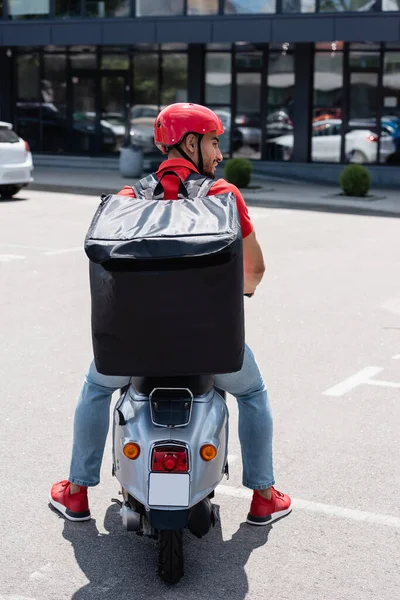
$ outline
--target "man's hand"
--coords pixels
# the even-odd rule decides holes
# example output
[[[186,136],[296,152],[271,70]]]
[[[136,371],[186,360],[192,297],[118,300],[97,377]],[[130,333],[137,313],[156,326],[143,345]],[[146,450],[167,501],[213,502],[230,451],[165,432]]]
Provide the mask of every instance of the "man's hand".
[[[255,232],[254,231],[243,240],[244,273],[244,294],[252,294],[255,292],[256,288],[262,279],[265,271],[265,267],[262,250],[256,238]]]

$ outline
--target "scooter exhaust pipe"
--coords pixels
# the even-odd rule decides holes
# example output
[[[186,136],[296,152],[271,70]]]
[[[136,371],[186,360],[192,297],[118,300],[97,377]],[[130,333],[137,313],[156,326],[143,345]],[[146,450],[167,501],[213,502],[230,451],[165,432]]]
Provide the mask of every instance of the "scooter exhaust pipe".
[[[123,524],[127,531],[135,532],[141,530],[141,518],[140,514],[134,511],[130,508],[127,505],[123,504],[120,510],[120,516],[121,514]]]
[[[213,508],[209,498],[207,496],[191,509],[188,524],[188,528],[192,534],[199,538],[202,537],[208,533],[212,525],[215,525],[215,520]]]

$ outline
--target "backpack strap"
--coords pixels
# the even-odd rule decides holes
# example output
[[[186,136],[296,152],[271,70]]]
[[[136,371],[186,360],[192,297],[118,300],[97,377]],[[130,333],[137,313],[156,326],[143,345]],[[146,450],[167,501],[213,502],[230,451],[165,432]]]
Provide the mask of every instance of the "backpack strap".
[[[135,194],[136,198],[145,198],[151,200],[154,196],[154,191],[159,182],[158,178],[153,173],[143,178],[136,183],[132,188]]]
[[[201,175],[197,173],[191,173],[184,182],[188,192],[190,198],[194,198],[198,197],[207,196],[210,189],[215,182],[214,180],[206,176]]]
[[[186,189],[189,198],[193,198],[207,196],[210,189],[215,182],[214,180],[208,177],[192,172],[183,183]],[[132,188],[135,194],[136,198],[144,198],[150,200],[154,200],[157,194],[156,189],[160,182],[155,173],[153,173],[139,180]]]

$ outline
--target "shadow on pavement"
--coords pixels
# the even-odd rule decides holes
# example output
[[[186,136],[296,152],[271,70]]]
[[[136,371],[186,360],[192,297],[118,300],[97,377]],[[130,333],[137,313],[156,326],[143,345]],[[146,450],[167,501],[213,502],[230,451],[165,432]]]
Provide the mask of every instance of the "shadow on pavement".
[[[30,199],[26,197],[24,197],[15,196],[11,198],[5,197],[0,197],[0,205],[3,203],[11,203],[28,201]]]
[[[157,573],[157,543],[153,540],[139,537],[124,530],[117,505],[112,505],[107,510],[103,526],[110,534],[99,534],[95,520],[83,523],[76,523],[65,521],[63,536],[72,544],[78,565],[90,582],[72,595],[71,600],[96,600],[100,598],[107,600],[138,600],[173,596],[174,600],[185,600],[189,597],[203,599],[229,597],[230,600],[244,600],[248,592],[248,581],[244,568],[253,550],[267,543],[272,526],[255,527],[242,523],[231,539],[224,541],[220,522],[201,540],[184,531],[185,576],[176,586],[169,587],[159,579]]]
[[[365,208],[366,207],[332,205],[328,204],[308,203],[299,203],[295,201],[291,202],[286,200],[285,201],[265,199],[261,200],[246,198],[246,204],[250,207],[255,207],[292,210],[331,213],[355,215],[394,218],[400,218],[400,211],[383,210],[377,207]]]

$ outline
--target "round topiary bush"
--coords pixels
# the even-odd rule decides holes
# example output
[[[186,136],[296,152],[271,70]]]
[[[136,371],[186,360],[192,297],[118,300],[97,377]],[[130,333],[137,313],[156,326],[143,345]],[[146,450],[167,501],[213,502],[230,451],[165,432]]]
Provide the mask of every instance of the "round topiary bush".
[[[391,165],[400,165],[400,150],[397,150],[388,156],[386,160],[386,164]]]
[[[349,196],[365,197],[369,190],[371,182],[371,177],[369,171],[365,166],[356,164],[350,164],[343,169],[340,175],[340,185],[344,193]]]
[[[242,158],[232,158],[226,162],[224,171],[225,175],[227,181],[239,187],[246,187],[250,182],[253,168],[252,164],[248,159]]]

